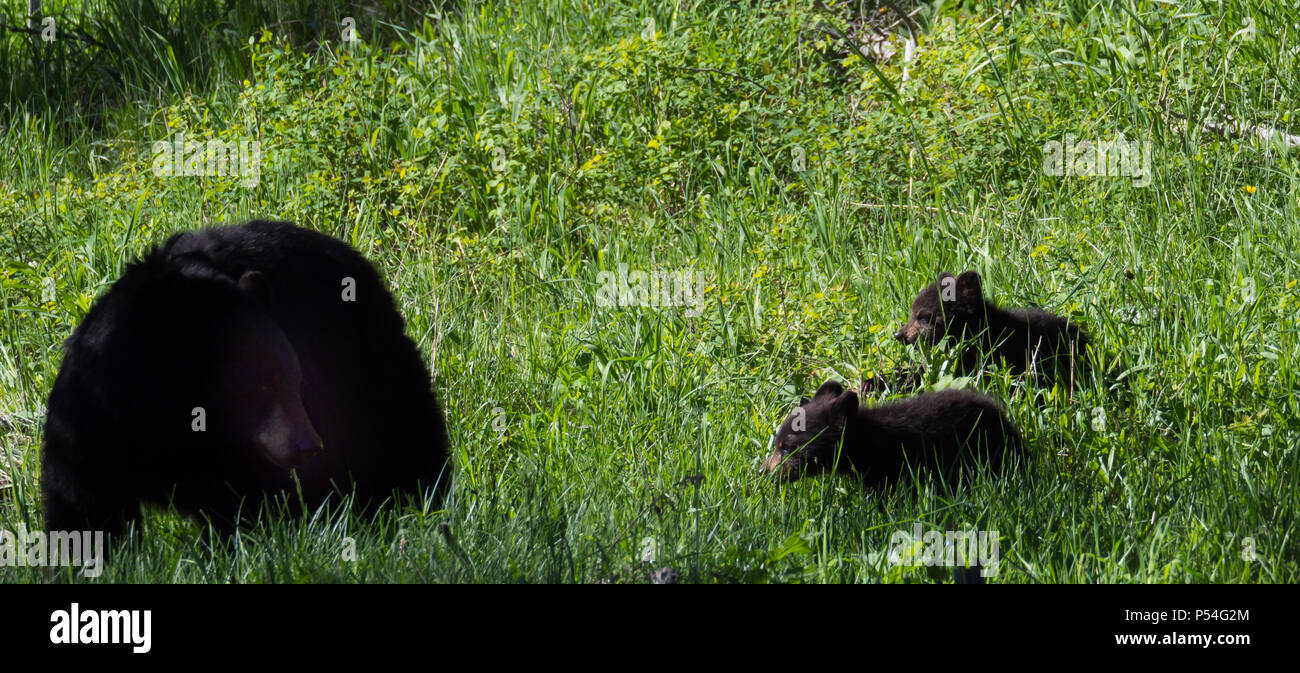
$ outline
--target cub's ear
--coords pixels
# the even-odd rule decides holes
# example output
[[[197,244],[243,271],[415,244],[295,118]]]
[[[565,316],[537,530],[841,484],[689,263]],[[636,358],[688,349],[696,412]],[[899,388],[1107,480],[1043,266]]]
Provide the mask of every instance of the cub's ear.
[[[843,386],[837,381],[829,380],[822,384],[815,394],[813,399],[816,400],[829,396],[835,397],[841,395],[844,391]]]
[[[271,305],[271,290],[269,282],[261,271],[251,270],[242,274],[238,281],[239,288],[249,294],[265,307],[269,308]]]
[[[853,391],[848,391],[841,395],[831,403],[831,408],[834,413],[839,415],[846,416],[856,413],[859,406],[859,399],[857,393]]]
[[[956,290],[957,282],[956,278],[953,274],[946,272],[940,272],[937,277],[933,287],[940,304],[950,303],[956,300]]]
[[[959,298],[968,301],[981,301],[983,297],[980,277],[976,271],[972,270],[967,270],[957,277],[957,293]]]

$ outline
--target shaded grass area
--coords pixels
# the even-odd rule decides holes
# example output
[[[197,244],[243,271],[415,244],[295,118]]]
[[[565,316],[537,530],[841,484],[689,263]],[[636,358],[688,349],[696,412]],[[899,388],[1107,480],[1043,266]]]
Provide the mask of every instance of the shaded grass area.
[[[1013,10],[974,2],[916,14],[917,58],[870,63],[824,28],[854,26],[853,8],[792,3],[607,4],[598,13],[579,3],[450,6],[413,20],[404,6],[374,6],[355,43],[286,26],[336,26],[340,10],[277,3],[274,10],[179,3],[176,22],[191,54],[159,74],[168,37],[128,41],[125,16],[160,5],[125,0],[77,8],[123,51],[112,89],[87,80],[83,104],[49,98],[34,106],[15,78],[0,126],[7,152],[0,156],[1,441],[12,485],[0,492],[0,528],[39,527],[39,428],[64,339],[131,258],[175,231],[260,217],[289,219],[349,241],[384,269],[412,335],[433,364],[436,389],[448,417],[457,475],[446,503],[403,502],[370,521],[332,510],[302,522],[276,516],[237,539],[236,550],[207,551],[199,527],[163,513],[96,581],[529,581],[643,581],[663,566],[689,581],[927,582],[947,575],[889,564],[890,534],[913,529],[998,531],[1002,560],[996,582],[1296,582],[1297,328],[1300,311],[1296,153],[1198,131],[1200,118],[1232,118],[1296,133],[1298,11],[1270,7],[1051,2]],[[916,482],[873,494],[847,478],[827,477],[776,486],[756,474],[771,432],[797,399],[830,377],[855,382],[917,356],[891,340],[914,294],[942,270],[979,269],[990,293],[1008,306],[1039,305],[1082,322],[1112,369],[1076,391],[1037,391],[999,371],[970,382],[945,376],[942,356],[933,357],[929,386],[972,385],[1003,398],[1031,449],[1022,472],[950,488]],[[1044,146],[1067,136],[1106,142],[1119,135],[1151,146],[1150,180],[1045,175]],[[261,142],[257,185],[229,176],[157,178],[151,170],[156,140]],[[705,279],[698,316],[677,305],[599,306],[600,271],[701,271]],[[0,37],[0,69],[33,75],[25,36]],[[0,567],[3,581],[75,580],[73,573]],[[68,67],[78,59],[57,52],[40,57]]]

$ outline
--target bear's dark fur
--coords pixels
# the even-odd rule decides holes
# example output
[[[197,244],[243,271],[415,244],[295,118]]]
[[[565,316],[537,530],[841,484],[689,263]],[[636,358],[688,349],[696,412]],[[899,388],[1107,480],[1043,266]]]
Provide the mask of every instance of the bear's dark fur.
[[[355,491],[358,507],[364,510],[393,494],[437,487],[439,497],[451,479],[444,419],[432,390],[428,372],[379,273],[363,256],[339,240],[286,223],[255,221],[246,225],[177,234],[132,265],[91,310],[65,345],[65,357],[48,402],[41,475],[47,530],[121,530],[140,515],[140,503],[173,504],[184,514],[204,514],[227,532],[254,513],[264,494],[288,493],[290,502],[317,506],[333,493]]]
[[[773,439],[772,451],[762,469],[786,480],[835,468],[842,472],[856,472],[869,486],[881,486],[908,472],[925,472],[954,480],[960,468],[981,465],[997,473],[1004,469],[1009,459],[1023,450],[1019,434],[996,401],[986,395],[966,390],[944,390],[873,407],[859,407],[858,395],[829,380],[820,387],[812,400],[806,400],[785,420]]]
[[[1016,375],[1029,372],[1036,383],[1049,387],[1058,379],[1068,388],[1075,387],[1086,369],[1087,337],[1078,325],[1066,319],[1039,309],[1006,310],[984,298],[979,274],[969,269],[957,277],[943,272],[915,298],[908,321],[894,336],[905,344],[937,344],[945,335],[969,344],[958,352],[958,375],[970,375],[982,368],[988,357],[1002,360]]]

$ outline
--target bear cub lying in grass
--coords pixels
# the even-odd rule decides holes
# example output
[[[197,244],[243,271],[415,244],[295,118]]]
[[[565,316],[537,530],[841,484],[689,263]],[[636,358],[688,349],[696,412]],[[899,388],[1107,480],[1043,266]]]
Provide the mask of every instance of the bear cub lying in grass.
[[[805,400],[785,421],[773,438],[773,451],[762,466],[765,471],[785,479],[796,479],[801,475],[837,469],[842,472],[857,472],[869,486],[881,486],[910,471],[927,471],[953,481],[962,467],[982,466],[994,472],[1002,471],[1013,456],[1023,451],[1019,433],[994,399],[979,393],[962,390],[938,391],[874,407],[860,407],[857,394],[830,380],[820,387],[812,400]]]
[[[41,478],[47,530],[102,530],[114,536],[139,517],[141,503],[172,504],[184,514],[206,514],[223,533],[254,517],[263,495],[288,494],[291,505],[317,506],[335,493],[355,493],[360,512],[400,491],[415,493],[449,484],[446,430],[427,370],[380,275],[363,256],[339,240],[286,223],[257,221],[246,225],[177,234],[132,265],[91,310],[65,345],[65,359],[48,399]]]
[[[972,269],[957,276],[943,272],[915,298],[908,321],[894,336],[904,344],[936,344],[945,337],[971,342],[958,352],[958,375],[970,375],[982,368],[989,357],[1002,361],[1017,375],[1029,372],[1036,383],[1047,387],[1059,380],[1068,388],[1076,387],[1086,368],[1088,338],[1076,323],[1039,309],[1006,310],[984,298],[979,275]]]

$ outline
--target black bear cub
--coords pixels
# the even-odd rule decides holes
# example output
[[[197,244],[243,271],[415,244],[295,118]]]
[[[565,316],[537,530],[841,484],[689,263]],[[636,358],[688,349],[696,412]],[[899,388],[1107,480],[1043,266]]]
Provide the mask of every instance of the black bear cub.
[[[65,345],[65,358],[48,400],[41,477],[47,530],[103,530],[113,536],[139,518],[141,503],[171,504],[187,515],[204,514],[224,532],[253,517],[264,495],[284,493],[313,507],[334,494],[355,492],[359,510],[366,510],[397,491],[417,493],[434,486],[436,498],[450,481],[444,418],[431,388],[429,374],[380,275],[366,259],[340,240],[286,223],[256,221],[245,225],[177,234],[132,265],[94,306]]]
[[[908,472],[924,471],[953,480],[961,468],[982,465],[995,472],[1003,470],[1011,458],[1023,450],[1019,433],[995,400],[985,395],[966,390],[944,390],[872,407],[859,407],[858,395],[829,380],[820,387],[811,401],[805,399],[783,423],[773,438],[772,452],[763,465],[764,470],[780,478],[795,479],[802,475],[836,469],[842,472],[857,472],[869,486],[881,486]]]
[[[1086,368],[1087,338],[1078,325],[1066,319],[1039,309],[1006,310],[984,298],[979,275],[971,269],[957,276],[943,272],[915,298],[908,321],[894,336],[904,344],[936,344],[945,336],[972,342],[958,354],[959,374],[968,375],[983,367],[986,356],[1000,359],[1016,374],[1029,372],[1037,384],[1048,386],[1058,380],[1073,389]]]

